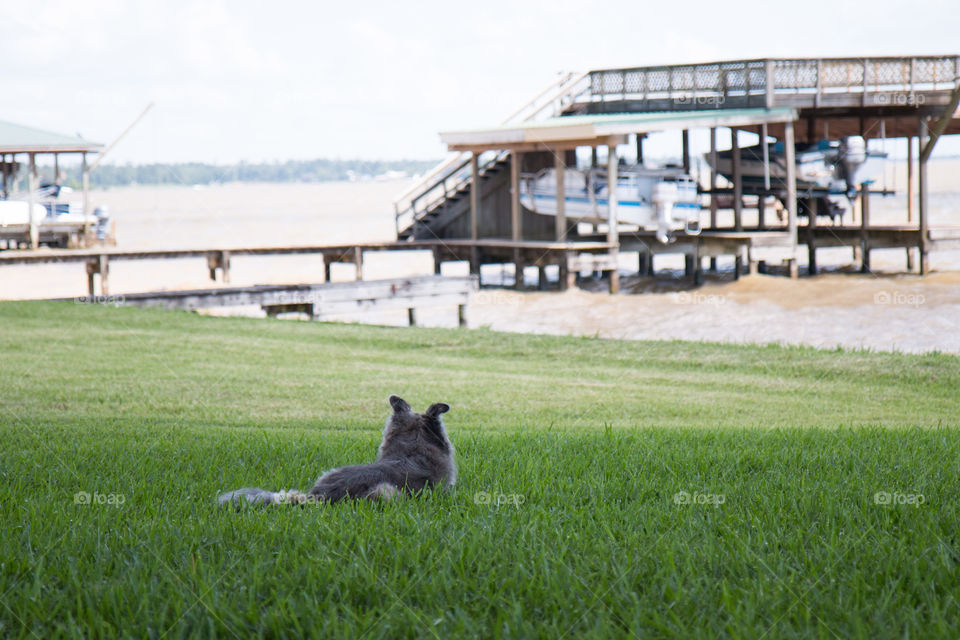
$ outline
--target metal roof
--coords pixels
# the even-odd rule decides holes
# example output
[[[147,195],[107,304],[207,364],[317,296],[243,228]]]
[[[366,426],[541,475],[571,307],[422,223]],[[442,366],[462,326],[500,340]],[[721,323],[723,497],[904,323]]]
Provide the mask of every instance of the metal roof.
[[[632,133],[647,133],[656,131],[713,127],[739,127],[769,123],[793,122],[797,117],[797,110],[787,107],[769,109],[755,108],[660,112],[561,116],[539,121],[532,121],[485,129],[445,132],[440,133],[441,140],[452,150],[495,149],[534,145],[561,146],[565,143],[582,142]]]
[[[44,153],[96,152],[103,148],[103,144],[86,140],[78,136],[69,136],[4,121],[0,121],[0,153],[27,153],[31,152]]]

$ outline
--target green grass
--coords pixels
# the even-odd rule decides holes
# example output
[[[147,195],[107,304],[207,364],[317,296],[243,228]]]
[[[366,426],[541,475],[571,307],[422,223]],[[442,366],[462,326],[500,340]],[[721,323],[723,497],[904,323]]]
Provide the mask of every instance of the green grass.
[[[402,329],[205,317],[182,313],[48,303],[0,304],[0,637],[362,637],[366,638],[539,637],[955,638],[960,621],[960,359],[942,354],[916,356],[792,348],[614,341],[497,334],[485,331]],[[399,393],[420,410],[436,400],[452,404],[446,423],[458,453],[461,478],[455,490],[387,504],[229,511],[214,507],[218,491],[246,486],[307,488],[324,468],[373,460],[390,393]],[[922,496],[920,505],[877,505],[875,493]],[[75,504],[76,493],[85,492],[124,504]],[[707,504],[676,504],[679,491]]]

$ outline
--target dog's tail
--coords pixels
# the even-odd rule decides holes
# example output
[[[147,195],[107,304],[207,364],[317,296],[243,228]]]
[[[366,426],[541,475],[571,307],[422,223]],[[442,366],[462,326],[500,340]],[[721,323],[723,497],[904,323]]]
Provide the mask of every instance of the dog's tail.
[[[256,487],[250,487],[222,493],[218,497],[218,503],[220,507],[231,504],[239,508],[245,504],[260,506],[290,504],[305,504],[308,495],[296,490],[285,490],[273,492]]]

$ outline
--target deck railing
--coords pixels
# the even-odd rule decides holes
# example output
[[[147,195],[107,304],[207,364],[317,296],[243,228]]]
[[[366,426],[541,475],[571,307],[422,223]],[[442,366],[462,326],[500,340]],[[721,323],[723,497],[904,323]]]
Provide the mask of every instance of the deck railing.
[[[757,106],[771,108],[778,105],[778,99],[785,96],[808,95],[813,107],[829,101],[832,94],[859,95],[860,105],[913,104],[921,92],[953,90],[960,76],[960,56],[923,56],[917,57],[782,59],[764,59],[647,67],[590,70],[587,90],[574,98],[579,104],[610,101],[647,103],[679,109],[721,108],[725,106]]]

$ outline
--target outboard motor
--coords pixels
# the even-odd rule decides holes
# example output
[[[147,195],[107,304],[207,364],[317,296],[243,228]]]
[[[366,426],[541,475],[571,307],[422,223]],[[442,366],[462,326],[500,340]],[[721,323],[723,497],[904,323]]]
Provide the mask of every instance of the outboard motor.
[[[669,242],[673,219],[673,209],[679,198],[679,191],[676,183],[663,181],[653,185],[651,200],[654,206],[657,224],[656,239],[665,244]]]
[[[861,136],[850,136],[842,139],[838,151],[838,167],[841,178],[845,181],[847,189],[847,196],[851,199],[855,196],[859,186],[857,175],[860,168],[867,160],[866,140]]]

